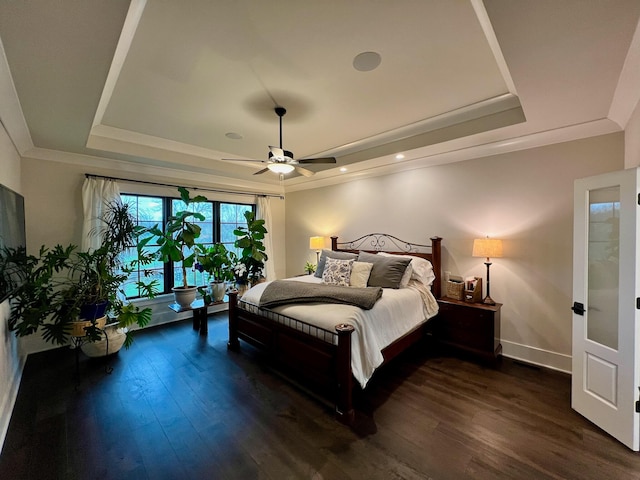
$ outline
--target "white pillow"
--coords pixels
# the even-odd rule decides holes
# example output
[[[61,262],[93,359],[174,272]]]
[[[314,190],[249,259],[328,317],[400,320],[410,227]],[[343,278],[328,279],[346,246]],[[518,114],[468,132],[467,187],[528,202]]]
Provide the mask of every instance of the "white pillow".
[[[433,269],[432,263],[423,258],[410,255],[396,255],[384,252],[379,252],[378,255],[389,256],[395,256],[412,259],[410,265],[412,273],[410,278],[418,281],[429,287],[436,278]]]
[[[322,274],[322,283],[332,285],[349,286],[351,274],[352,266],[355,260],[354,259],[348,260],[343,260],[327,257],[324,270]]]
[[[373,267],[373,263],[361,262],[355,261],[352,266],[351,274],[350,279],[350,286],[353,287],[362,288],[367,287],[367,285],[371,271]]]
[[[400,288],[406,288],[408,285],[413,273],[413,268],[412,270],[411,262],[407,267],[400,282],[399,287]]]

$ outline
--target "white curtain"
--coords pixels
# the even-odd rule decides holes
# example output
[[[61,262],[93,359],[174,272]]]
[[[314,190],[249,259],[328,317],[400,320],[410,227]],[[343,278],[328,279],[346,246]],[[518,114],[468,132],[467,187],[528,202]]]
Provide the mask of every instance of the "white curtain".
[[[98,248],[100,244],[100,237],[91,233],[100,227],[100,219],[107,205],[114,200],[120,200],[120,192],[117,182],[114,180],[90,177],[85,179],[82,189],[83,210],[84,217],[82,235],[82,243],[81,247],[83,251]]]
[[[257,208],[256,219],[265,219],[265,227],[267,231],[264,242],[265,249],[268,259],[265,265],[265,276],[267,280],[276,280],[273,255],[272,236],[272,219],[270,202],[270,198],[265,196],[257,196],[256,202]]]

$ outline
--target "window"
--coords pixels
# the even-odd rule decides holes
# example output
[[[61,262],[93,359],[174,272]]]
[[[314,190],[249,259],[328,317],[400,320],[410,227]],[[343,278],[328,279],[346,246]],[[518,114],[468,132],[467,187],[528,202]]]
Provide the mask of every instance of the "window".
[[[229,203],[214,201],[191,204],[192,209],[206,217],[203,222],[196,222],[201,228],[201,235],[197,242],[206,246],[219,242],[224,243],[227,248],[238,253],[234,246],[235,236],[232,232],[239,226],[247,224],[244,215],[245,211],[255,211],[255,204]],[[164,226],[169,216],[176,212],[185,209],[185,203],[180,199],[175,198],[127,194],[121,194],[122,201],[130,206],[130,212],[139,226],[151,227],[156,224]],[[136,285],[138,281],[148,282],[151,276],[158,280],[161,293],[170,293],[172,286],[182,284],[182,273],[180,268],[174,268],[174,264],[157,261],[150,265],[146,265],[132,273],[125,289],[127,297],[132,298],[141,296]],[[137,256],[136,246],[132,245],[130,249],[125,253],[125,261],[134,260]],[[193,271],[195,284],[203,285],[205,280],[200,273]]]

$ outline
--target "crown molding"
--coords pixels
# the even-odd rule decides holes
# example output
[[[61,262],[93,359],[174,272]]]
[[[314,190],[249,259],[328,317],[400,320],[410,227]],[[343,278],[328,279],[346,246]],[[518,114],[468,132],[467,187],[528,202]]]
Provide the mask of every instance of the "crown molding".
[[[470,0],[473,8],[484,34],[488,44],[494,56],[497,66],[510,93],[517,96],[516,88],[505,60],[490,19],[482,0]]]
[[[350,166],[348,172],[343,173],[337,168],[317,173],[312,177],[305,179],[295,178],[285,181],[285,192],[290,193],[340,184],[358,180],[451,163],[524,150],[623,131],[617,123],[609,119],[601,119],[546,131],[476,144],[480,139],[489,137],[489,132],[407,152],[405,160],[399,161],[393,156],[382,157]]]
[[[640,60],[640,21],[637,26],[628,51],[618,82],[609,111],[608,116],[611,120],[616,122],[622,129],[625,129],[635,109],[638,105],[640,100]]]
[[[15,87],[6,56],[2,41],[0,38],[0,121],[4,127],[15,147],[20,155],[34,147]]]
[[[511,93],[505,93],[488,99],[428,118],[372,136],[314,154],[313,156],[330,156],[345,157],[349,155],[358,154],[366,150],[396,142],[413,138],[428,133],[444,129],[472,121],[521,108],[519,98]]]
[[[224,153],[209,149],[132,131],[104,125],[94,125],[91,130],[87,140],[86,147],[116,153],[169,160],[177,160],[184,159],[184,156],[195,157],[207,160],[219,160]]]
[[[92,126],[100,125],[112,95],[119,76],[130,48],[141,18],[148,0],[132,0],[130,4],[114,55],[94,118]]]
[[[235,190],[250,194],[265,193],[277,195],[284,195],[284,188],[279,185],[271,185],[259,182],[252,182],[209,173],[185,166],[181,169],[166,166],[145,164],[87,155],[40,148],[34,148],[21,155],[25,158],[62,163],[79,166],[88,169],[101,169],[116,172],[118,177],[126,173],[170,179],[172,182],[181,181],[187,181],[227,190]]]

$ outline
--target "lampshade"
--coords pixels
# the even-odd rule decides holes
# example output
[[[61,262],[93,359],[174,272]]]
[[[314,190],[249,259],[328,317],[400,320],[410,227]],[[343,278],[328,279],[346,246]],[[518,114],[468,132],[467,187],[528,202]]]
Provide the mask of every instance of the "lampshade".
[[[309,244],[309,248],[312,250],[317,250],[315,251],[321,250],[324,248],[325,244],[325,238],[321,236],[313,236],[315,237],[310,237]]]
[[[472,256],[475,257],[498,258],[503,256],[502,241],[503,240],[490,238],[486,237],[488,238],[474,239]]]
[[[268,169],[276,173],[283,174],[289,173],[295,169],[296,168],[292,165],[287,163],[281,163],[277,162],[279,163],[269,163],[267,166]]]

